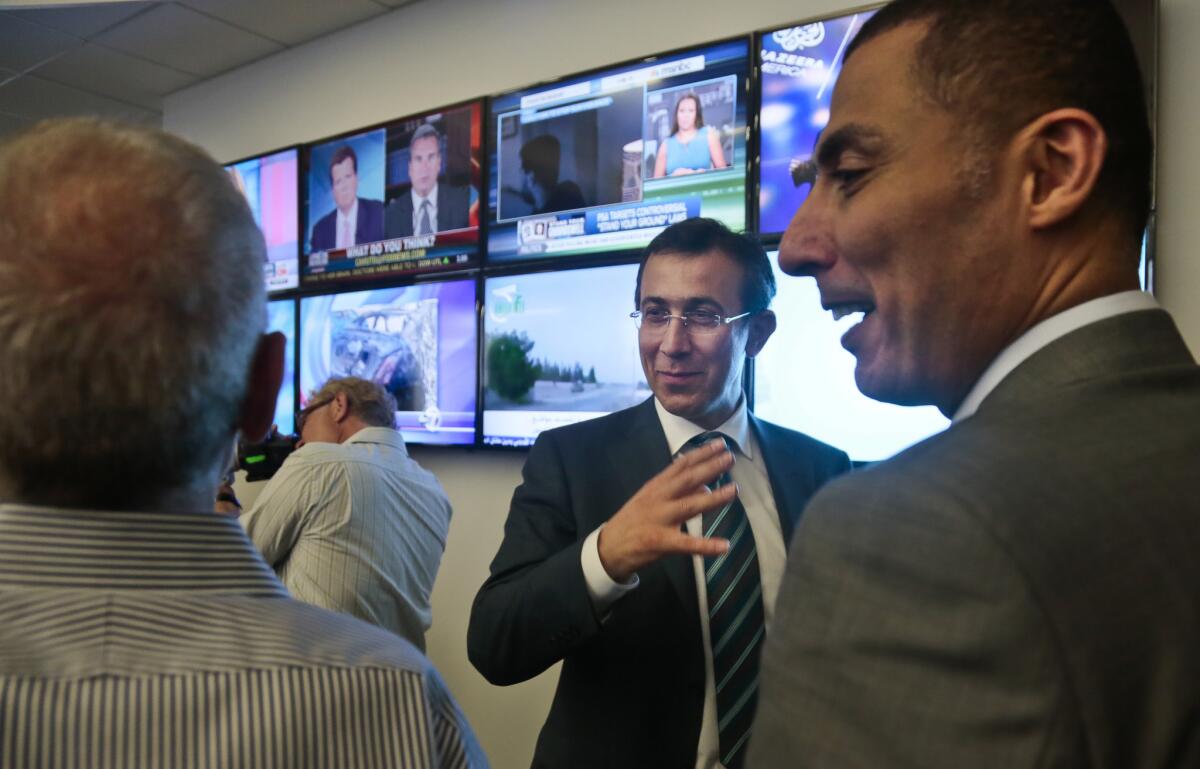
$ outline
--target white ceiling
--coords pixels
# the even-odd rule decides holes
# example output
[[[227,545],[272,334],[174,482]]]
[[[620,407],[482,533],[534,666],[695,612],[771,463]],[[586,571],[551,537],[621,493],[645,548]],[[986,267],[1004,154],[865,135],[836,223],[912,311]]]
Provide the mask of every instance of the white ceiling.
[[[0,0],[0,134],[13,132],[41,119],[72,114],[93,114],[159,125],[163,96],[264,57],[406,5],[414,0],[203,0],[75,2],[28,2]]]

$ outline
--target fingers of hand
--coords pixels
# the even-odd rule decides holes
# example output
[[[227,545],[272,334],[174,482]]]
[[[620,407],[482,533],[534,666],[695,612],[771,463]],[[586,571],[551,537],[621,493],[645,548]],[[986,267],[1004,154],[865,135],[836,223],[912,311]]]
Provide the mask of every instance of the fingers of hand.
[[[657,552],[662,555],[673,553],[692,554],[706,556],[715,556],[725,553],[729,546],[728,540],[720,538],[708,538],[686,534],[676,530],[669,534],[665,534],[658,543]]]
[[[667,507],[666,512],[669,516],[665,522],[675,527],[691,518],[722,507],[732,502],[737,496],[737,487],[733,484],[728,484],[712,492],[703,484],[695,488],[691,493],[676,499]]]
[[[736,496],[736,488],[731,484],[711,492],[707,487],[732,466],[734,458],[721,441],[714,441],[679,458],[669,467],[645,485],[623,510],[636,519],[673,528],[689,518],[728,503]]]
[[[669,467],[653,480],[663,482],[668,490],[677,492],[693,490],[696,486],[712,483],[724,472],[730,469],[734,462],[733,454],[727,449],[722,441],[714,440],[695,450],[682,455]]]

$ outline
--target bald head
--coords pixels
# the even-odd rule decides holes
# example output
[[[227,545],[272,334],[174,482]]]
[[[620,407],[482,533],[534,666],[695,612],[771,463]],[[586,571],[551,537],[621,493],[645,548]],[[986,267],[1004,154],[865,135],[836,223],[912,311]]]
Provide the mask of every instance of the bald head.
[[[250,365],[265,325],[265,298],[261,270],[265,246],[246,203],[220,167],[195,146],[159,131],[88,119],[44,122],[0,146],[0,339],[0,479],[0,498],[36,503],[130,509],[158,504],[163,496],[205,486],[226,453],[245,396]]]

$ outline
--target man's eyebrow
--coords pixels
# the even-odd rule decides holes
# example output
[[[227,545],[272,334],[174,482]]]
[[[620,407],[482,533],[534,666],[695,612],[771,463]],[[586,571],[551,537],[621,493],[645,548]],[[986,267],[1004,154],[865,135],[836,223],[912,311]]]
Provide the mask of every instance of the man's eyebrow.
[[[696,295],[688,298],[685,304],[689,306],[692,306],[704,304],[711,304],[721,306],[721,303],[714,297],[706,295]]]
[[[687,297],[683,302],[684,311],[692,310],[702,306],[709,305],[718,308],[723,308],[723,305],[714,297],[704,295]],[[671,302],[667,298],[656,296],[643,296],[641,301],[643,305],[653,304],[670,305]]]
[[[832,168],[846,151],[853,149],[870,154],[877,154],[885,141],[883,132],[878,128],[863,124],[851,123],[840,127],[834,131],[823,135],[815,154],[818,168]]]

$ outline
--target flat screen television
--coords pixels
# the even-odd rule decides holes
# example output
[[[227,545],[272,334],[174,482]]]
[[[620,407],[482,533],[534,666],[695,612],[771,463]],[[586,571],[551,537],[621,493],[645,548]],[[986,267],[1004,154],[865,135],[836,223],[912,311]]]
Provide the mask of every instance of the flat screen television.
[[[1141,290],[1153,293],[1155,290],[1154,273],[1155,261],[1148,256],[1152,251],[1151,242],[1155,232],[1155,221],[1156,217],[1152,212],[1141,244],[1139,264],[1139,277]]]
[[[256,221],[263,233],[267,248],[267,260],[263,266],[267,291],[282,291],[299,286],[298,187],[298,149],[291,148],[242,160],[225,166],[233,182],[245,196]]]
[[[397,399],[396,425],[408,443],[437,444],[474,444],[475,438],[477,347],[476,279],[462,279],[301,298],[300,303],[300,370],[301,406],[328,378],[351,375],[381,383]]]
[[[296,409],[295,380],[296,302],[292,299],[282,299],[268,302],[268,330],[282,332],[287,338],[284,379],[278,396],[274,423],[279,432],[286,435],[294,432],[294,413]]]
[[[304,151],[304,261],[302,282],[306,287],[457,269],[478,265],[481,175],[482,103],[473,102],[397,120],[374,128],[308,145]]]
[[[701,215],[719,219],[736,231],[746,228],[745,183],[749,40],[742,38],[653,57],[492,97],[489,112],[490,157],[488,255],[489,264],[640,249],[670,223]]]
[[[651,395],[641,368],[636,329],[628,315],[633,309],[637,264],[488,277],[484,289],[483,443],[492,446],[530,446],[541,431],[593,418],[638,404]]]
[[[758,35],[759,99],[758,228],[761,237],[770,238],[783,232],[811,188],[816,173],[812,155],[817,139],[829,120],[830,100],[837,77],[840,72],[846,47],[874,10],[860,12],[802,23]]]
[[[772,306],[778,321],[778,328],[754,361],[754,412],[758,417],[800,431],[848,452],[852,460],[866,462],[882,460],[946,428],[950,422],[934,407],[903,407],[872,400],[859,391],[854,380],[855,358],[840,345],[840,337],[862,318],[858,313],[834,322],[831,313],[822,309],[815,279],[790,277],[779,271],[776,253],[771,254],[779,289]]]

